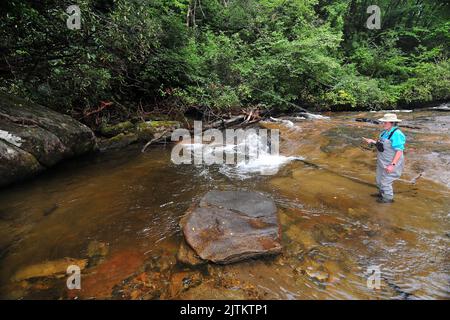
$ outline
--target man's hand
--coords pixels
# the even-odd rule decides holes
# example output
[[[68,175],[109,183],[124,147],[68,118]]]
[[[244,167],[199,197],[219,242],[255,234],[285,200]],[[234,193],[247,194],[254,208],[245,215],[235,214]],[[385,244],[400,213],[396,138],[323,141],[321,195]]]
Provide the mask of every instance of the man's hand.
[[[372,139],[369,139],[364,137],[361,139],[365,140],[366,143],[371,144],[376,144],[376,141]]]
[[[385,168],[385,170],[388,174],[393,172],[394,170],[394,166],[391,164],[389,165]]]

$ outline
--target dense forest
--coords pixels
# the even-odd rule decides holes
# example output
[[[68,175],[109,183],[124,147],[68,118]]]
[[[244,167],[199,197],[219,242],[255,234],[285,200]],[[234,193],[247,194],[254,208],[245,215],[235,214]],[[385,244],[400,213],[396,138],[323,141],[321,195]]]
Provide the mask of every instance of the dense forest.
[[[317,110],[331,110],[385,108],[420,105],[450,98],[450,72],[449,55],[450,33],[450,4],[443,1],[409,0],[186,0],[93,0],[59,1],[2,0],[0,19],[0,90],[18,95],[48,106],[88,122],[89,115],[96,114],[105,117],[125,118],[144,110],[159,110],[165,112],[182,112],[191,108],[212,113],[228,112],[249,106],[285,110],[295,105]],[[65,9],[74,3],[81,9],[81,29],[71,31],[66,24],[69,15]],[[381,8],[381,29],[368,29],[366,23],[370,15],[366,10],[373,3]]]

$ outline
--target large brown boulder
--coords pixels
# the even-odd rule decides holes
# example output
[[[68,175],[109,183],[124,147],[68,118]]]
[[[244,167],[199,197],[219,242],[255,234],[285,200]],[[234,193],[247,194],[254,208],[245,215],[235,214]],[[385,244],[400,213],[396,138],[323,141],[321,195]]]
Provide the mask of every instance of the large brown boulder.
[[[96,148],[96,141],[93,132],[86,126],[66,115],[60,114],[47,108],[11,95],[0,93],[0,186],[25,178],[53,165],[64,159],[83,154]]]
[[[201,259],[221,264],[236,262],[244,259],[276,254],[281,252],[280,233],[280,227],[276,207],[273,200],[262,194],[256,192],[234,191],[210,191],[202,198],[199,205],[188,213],[181,222],[186,242]]]

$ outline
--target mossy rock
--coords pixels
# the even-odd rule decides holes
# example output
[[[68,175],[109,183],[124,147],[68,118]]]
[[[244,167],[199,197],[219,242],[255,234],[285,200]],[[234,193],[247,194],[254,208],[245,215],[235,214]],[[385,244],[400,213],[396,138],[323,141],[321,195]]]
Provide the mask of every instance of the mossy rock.
[[[153,139],[156,129],[151,125],[150,121],[146,122],[141,122],[136,125],[136,133],[140,141],[148,141],[152,139]]]
[[[135,133],[131,133],[123,134],[125,133],[121,133],[111,138],[104,140],[99,143],[99,147],[101,151],[104,151],[112,149],[117,149],[125,147],[138,141],[138,137]]]
[[[165,131],[171,131],[181,127],[178,121],[153,120],[151,121],[141,122],[136,125],[136,133],[140,141],[148,141],[152,139],[157,135]]]
[[[106,137],[112,137],[116,136],[120,134],[130,133],[130,132],[134,131],[134,126],[132,122],[130,121],[125,121],[114,125],[107,124],[105,123],[100,126],[99,130],[101,135],[105,136]]]
[[[100,127],[100,134],[105,137],[109,137],[116,140],[110,140],[113,142],[118,140],[122,140],[123,136],[129,137],[130,134],[136,135],[138,141],[148,141],[154,138],[155,133],[159,133],[168,130],[173,130],[180,127],[180,123],[177,121],[155,120],[150,120],[152,121],[140,122],[135,125],[130,121],[126,121],[114,125],[104,124]]]
[[[151,120],[153,121],[148,121],[144,123],[155,129],[158,131],[173,128],[180,128],[180,123],[177,121],[173,121],[155,120]]]
[[[160,113],[153,113],[144,119],[149,120],[166,121],[171,119],[169,115],[168,114]]]

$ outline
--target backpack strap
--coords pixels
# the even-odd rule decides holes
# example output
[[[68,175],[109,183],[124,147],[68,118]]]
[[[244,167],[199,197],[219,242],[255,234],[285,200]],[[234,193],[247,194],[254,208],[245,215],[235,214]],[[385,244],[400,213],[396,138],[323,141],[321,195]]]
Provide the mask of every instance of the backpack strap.
[[[394,132],[398,130],[398,128],[395,128],[390,134],[388,138],[388,140],[390,140],[394,133]]]

